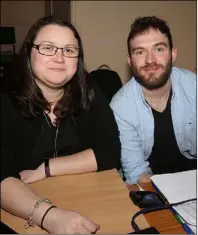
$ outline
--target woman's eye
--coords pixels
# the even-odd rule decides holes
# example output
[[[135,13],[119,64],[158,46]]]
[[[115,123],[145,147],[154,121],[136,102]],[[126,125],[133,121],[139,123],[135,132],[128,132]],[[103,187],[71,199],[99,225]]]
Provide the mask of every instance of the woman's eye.
[[[75,51],[75,49],[73,48],[65,48],[65,51],[68,53],[74,53]]]
[[[54,47],[52,46],[46,45],[41,47],[43,48],[41,49],[48,50],[54,50]]]

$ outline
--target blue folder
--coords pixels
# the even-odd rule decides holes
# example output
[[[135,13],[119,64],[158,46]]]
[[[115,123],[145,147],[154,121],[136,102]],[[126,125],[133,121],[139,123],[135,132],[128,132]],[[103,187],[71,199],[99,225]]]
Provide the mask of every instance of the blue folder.
[[[178,222],[188,234],[194,234],[194,233],[188,225],[188,224],[185,223],[178,214],[172,207],[171,209],[170,209],[174,216]],[[152,185],[155,190],[161,195],[164,200],[168,202],[168,200],[166,198],[157,187],[152,181]]]

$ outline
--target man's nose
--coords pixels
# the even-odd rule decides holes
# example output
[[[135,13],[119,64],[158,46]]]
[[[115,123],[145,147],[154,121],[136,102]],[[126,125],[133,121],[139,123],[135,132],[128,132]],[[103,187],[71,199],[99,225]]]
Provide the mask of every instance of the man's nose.
[[[60,63],[63,63],[64,62],[64,58],[63,51],[60,47],[59,49],[57,49],[55,56],[55,60]]]
[[[148,52],[146,56],[146,61],[145,62],[150,64],[151,63],[156,62],[156,57],[153,52]]]

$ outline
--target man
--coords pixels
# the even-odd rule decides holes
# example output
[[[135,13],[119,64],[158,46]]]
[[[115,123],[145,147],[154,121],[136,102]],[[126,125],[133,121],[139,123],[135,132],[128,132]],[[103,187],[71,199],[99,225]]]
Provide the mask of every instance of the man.
[[[170,173],[188,170],[195,169],[197,165],[196,160],[196,75],[188,70],[172,67],[177,55],[177,50],[173,46],[170,30],[166,22],[153,16],[154,17],[147,17],[137,18],[131,27],[131,31],[128,37],[128,52],[127,61],[131,68],[133,76],[123,88],[118,91],[111,101],[111,105],[119,128],[122,147],[122,167],[127,184],[149,182],[152,174]]]

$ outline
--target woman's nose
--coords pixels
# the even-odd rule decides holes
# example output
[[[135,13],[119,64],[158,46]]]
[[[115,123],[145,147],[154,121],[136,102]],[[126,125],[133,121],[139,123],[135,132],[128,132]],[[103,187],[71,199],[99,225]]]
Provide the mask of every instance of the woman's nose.
[[[59,49],[57,49],[55,56],[55,60],[60,63],[64,62],[64,58],[63,51],[60,47]]]

